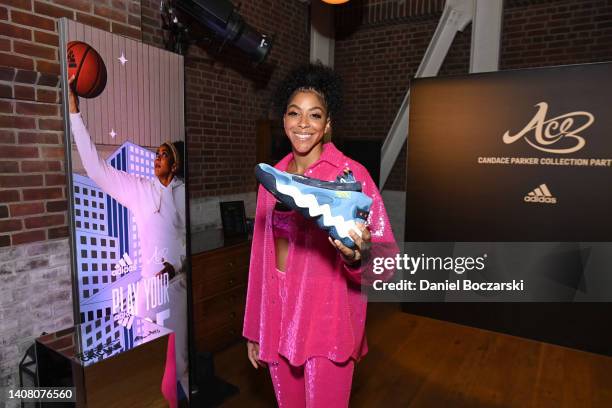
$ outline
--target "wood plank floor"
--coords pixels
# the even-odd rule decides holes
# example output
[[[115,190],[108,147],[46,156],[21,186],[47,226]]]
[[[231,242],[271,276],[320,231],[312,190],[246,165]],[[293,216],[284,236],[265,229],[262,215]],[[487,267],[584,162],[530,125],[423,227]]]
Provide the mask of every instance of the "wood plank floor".
[[[350,407],[442,407],[446,408],[465,407],[548,407],[554,408],[577,407],[612,407],[612,358],[408,314],[402,313],[396,304],[370,304],[367,328],[370,352],[356,367]],[[254,370],[247,361],[245,344],[238,344],[216,355],[215,362],[217,373],[220,377],[238,386],[242,393],[224,402],[223,407],[274,407],[275,403],[272,387],[267,370]]]

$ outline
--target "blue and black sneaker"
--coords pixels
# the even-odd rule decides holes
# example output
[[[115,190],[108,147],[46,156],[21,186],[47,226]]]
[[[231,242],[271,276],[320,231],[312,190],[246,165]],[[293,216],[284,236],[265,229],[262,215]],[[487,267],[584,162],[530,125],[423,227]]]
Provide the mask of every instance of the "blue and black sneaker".
[[[347,233],[352,229],[361,234],[355,222],[366,222],[372,202],[372,199],[361,192],[362,188],[361,183],[355,180],[351,172],[347,169],[334,181],[325,181],[280,171],[264,163],[256,165],[256,177],[261,184],[281,202],[290,208],[298,211],[306,218],[315,220],[318,226],[329,233],[332,238],[340,241],[349,248],[354,248],[355,244]]]

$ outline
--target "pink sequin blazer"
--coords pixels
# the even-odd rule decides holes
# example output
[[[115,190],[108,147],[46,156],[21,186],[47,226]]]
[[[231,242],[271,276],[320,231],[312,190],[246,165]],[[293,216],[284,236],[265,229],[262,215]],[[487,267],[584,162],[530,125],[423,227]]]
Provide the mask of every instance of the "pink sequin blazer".
[[[279,294],[279,281],[276,269],[275,247],[272,226],[272,213],[277,200],[260,185],[258,193],[243,332],[244,337],[259,344],[261,361],[276,362],[281,354],[294,366],[301,366],[309,357],[322,356],[336,362],[344,362],[350,358],[359,359],[367,353],[365,330],[367,298],[361,293],[361,284],[366,267],[360,266],[354,267],[346,265],[335,248],[328,242],[326,233],[318,228],[314,222],[300,217],[295,217],[298,224],[296,230],[301,232],[290,238],[285,273],[286,296],[283,303]],[[378,243],[387,243],[387,249],[392,246],[393,257],[397,249],[382,199],[366,168],[342,154],[332,143],[325,143],[320,159],[306,170],[305,176],[326,180],[333,180],[347,167],[352,170],[356,179],[362,182],[364,193],[373,199],[368,223],[372,236],[372,248]],[[292,157],[291,152],[277,164],[276,168],[285,171]]]

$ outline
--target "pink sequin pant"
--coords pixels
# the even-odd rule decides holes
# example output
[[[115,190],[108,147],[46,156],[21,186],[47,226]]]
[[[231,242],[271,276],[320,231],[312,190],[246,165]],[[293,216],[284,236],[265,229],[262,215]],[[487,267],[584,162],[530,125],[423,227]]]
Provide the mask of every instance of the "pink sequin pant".
[[[279,408],[339,408],[348,407],[355,361],[351,359],[343,363],[336,363],[324,357],[310,357],[303,366],[293,366],[283,357],[279,355],[279,362],[268,364]],[[277,269],[279,280],[279,294],[282,299],[286,298],[285,285],[285,273]]]
[[[280,357],[280,362],[268,364],[279,408],[337,408],[348,407],[350,395],[354,364],[352,359],[344,363],[336,363],[324,357],[315,357],[308,359],[304,365],[298,367],[292,366],[285,358]]]

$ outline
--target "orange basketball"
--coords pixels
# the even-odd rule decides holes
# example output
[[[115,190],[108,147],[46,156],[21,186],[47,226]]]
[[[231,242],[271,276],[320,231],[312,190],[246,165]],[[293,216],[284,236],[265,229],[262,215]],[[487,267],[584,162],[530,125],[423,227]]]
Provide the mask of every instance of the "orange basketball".
[[[73,90],[78,96],[86,98],[94,98],[101,94],[105,87],[107,79],[107,71],[103,60],[93,47],[86,43],[78,41],[73,41],[68,43],[67,48],[67,55],[68,77],[70,78],[74,75],[75,79],[72,85]]]

